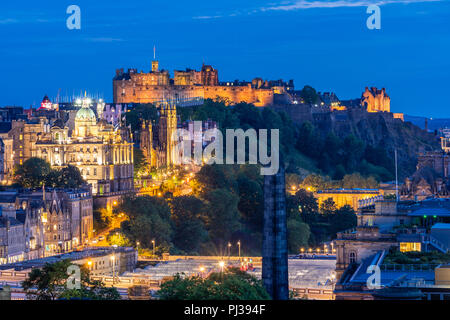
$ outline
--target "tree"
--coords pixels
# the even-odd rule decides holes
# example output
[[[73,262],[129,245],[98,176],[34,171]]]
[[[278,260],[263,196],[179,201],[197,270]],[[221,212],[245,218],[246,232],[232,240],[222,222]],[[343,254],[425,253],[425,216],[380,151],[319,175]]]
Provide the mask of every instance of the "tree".
[[[170,217],[170,209],[167,203],[164,199],[157,197],[141,196],[139,197],[128,197],[114,210],[117,212],[122,212],[127,215],[130,219],[121,223],[121,229],[125,236],[133,242],[139,241],[143,248],[153,248],[153,240],[160,246],[170,246],[171,242],[172,228]]]
[[[235,189],[236,185],[236,182],[233,175],[233,171],[231,167],[223,165],[214,164],[212,165],[204,165],[196,175],[195,179],[198,184],[198,188],[200,192],[207,191],[214,189],[224,188],[229,189]]]
[[[152,121],[156,121],[158,118],[158,112],[155,106],[151,104],[136,104],[135,107],[125,114],[126,123],[131,126],[132,132],[140,131],[143,120]]]
[[[161,300],[269,300],[270,298],[261,281],[247,273],[234,268],[229,268],[223,273],[212,273],[206,279],[198,276],[187,277],[183,275],[178,274],[171,280],[162,283],[158,294]]]
[[[321,156],[322,142],[315,127],[308,121],[306,121],[300,126],[299,133],[296,146],[299,151],[306,155],[311,157],[315,159]]]
[[[23,165],[16,167],[15,174],[15,181],[21,186],[25,188],[37,188],[42,187],[45,183],[45,186],[56,188],[78,188],[85,183],[78,168],[74,166],[70,165],[59,170],[57,169],[52,169],[49,163],[40,158],[30,158],[23,163]]]
[[[49,163],[44,160],[40,158],[32,157],[24,162],[23,165],[16,167],[14,174],[16,182],[21,186],[25,188],[37,188],[41,187],[45,182],[47,177],[50,173],[52,171]]]
[[[309,223],[316,221],[318,217],[318,207],[317,200],[314,196],[314,194],[303,189],[299,189],[294,196],[288,196],[287,199],[286,205],[288,216],[293,216],[300,215],[301,219],[306,222]]]
[[[120,247],[124,247],[131,246],[131,243],[127,237],[121,232],[117,230],[113,230],[108,234],[107,238],[108,244],[112,246],[112,245],[116,245]]]
[[[315,89],[312,87],[308,85],[307,85],[301,90],[300,95],[305,102],[305,103],[310,104],[315,104],[319,103],[320,99],[320,98]]]
[[[288,246],[289,253],[298,253],[300,248],[308,245],[308,241],[311,233],[308,224],[304,223],[299,217],[297,218],[289,218],[287,221]]]
[[[325,216],[327,216],[335,214],[337,207],[335,203],[332,198],[329,198],[327,199],[321,203],[320,208],[320,213]]]
[[[240,218],[237,206],[238,204],[239,198],[234,194],[225,189],[216,189],[209,192],[204,196],[207,201],[208,222],[207,225],[210,237],[217,245],[223,244],[226,241],[230,241],[232,234],[240,229]]]
[[[348,205],[346,205],[336,210],[335,214],[330,217],[330,232],[332,236],[335,236],[337,232],[341,232],[356,227],[357,223],[357,217],[352,207]]]
[[[92,281],[89,277],[89,270],[83,266],[80,266],[80,289],[71,289],[67,287],[68,277],[69,279],[68,268],[72,265],[71,261],[66,259],[52,264],[48,263],[41,268],[33,268],[29,274],[27,279],[21,283],[28,298],[39,300],[46,300],[69,299],[76,298],[98,300],[116,300],[120,299],[120,295],[115,288],[106,288],[100,281]]]
[[[319,175],[315,174],[310,174],[312,175],[309,175],[303,180],[301,184],[301,188],[308,190],[306,191],[311,191],[313,192],[318,190],[322,190],[326,189],[330,187],[330,181],[327,180],[323,177]]]
[[[263,225],[264,198],[263,193],[262,186],[256,181],[252,180],[245,176],[240,176],[237,181],[238,181],[239,197],[238,209],[241,214],[243,221],[247,226],[250,230],[261,232]]]
[[[195,252],[199,249],[200,243],[207,239],[207,233],[204,222],[205,220],[205,209],[204,204],[200,199],[193,196],[182,196],[180,197],[174,197],[170,204],[172,211],[171,219],[174,223],[174,232],[172,240],[176,247],[186,252]]]
[[[84,184],[85,182],[82,176],[80,170],[76,167],[71,165],[67,165],[69,166],[62,168],[59,172],[59,176],[58,183],[57,187],[62,188],[71,188],[73,189],[78,188]]]
[[[134,169],[134,173],[135,177],[144,176],[148,175],[149,174],[150,164],[147,162],[141,149],[137,148],[133,148]]]

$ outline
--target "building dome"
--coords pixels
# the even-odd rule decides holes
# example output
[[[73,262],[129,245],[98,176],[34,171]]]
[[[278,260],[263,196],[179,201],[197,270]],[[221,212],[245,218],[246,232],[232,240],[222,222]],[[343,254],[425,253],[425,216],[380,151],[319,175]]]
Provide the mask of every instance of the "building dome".
[[[94,112],[91,108],[87,107],[84,107],[80,108],[76,114],[75,120],[91,120],[95,121],[96,120],[96,116]]]

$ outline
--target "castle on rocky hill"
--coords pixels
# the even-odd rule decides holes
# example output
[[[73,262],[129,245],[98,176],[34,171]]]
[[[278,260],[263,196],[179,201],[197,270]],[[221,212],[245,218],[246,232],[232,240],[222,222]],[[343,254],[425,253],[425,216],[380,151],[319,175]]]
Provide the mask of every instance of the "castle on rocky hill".
[[[158,61],[153,59],[150,72],[139,72],[135,69],[130,69],[126,72],[122,69],[116,70],[116,74],[113,80],[113,95],[114,103],[152,103],[157,104],[163,101],[171,101],[177,104],[183,101],[200,98],[205,99],[214,99],[219,98],[234,104],[244,102],[253,104],[258,107],[272,105],[274,101],[274,94],[282,94],[294,88],[292,79],[287,83],[282,80],[270,81],[265,81],[260,78],[256,78],[249,82],[236,81],[230,82],[219,82],[218,70],[209,65],[203,65],[200,71],[189,69],[182,71],[175,70],[173,79],[167,70],[160,70]]]

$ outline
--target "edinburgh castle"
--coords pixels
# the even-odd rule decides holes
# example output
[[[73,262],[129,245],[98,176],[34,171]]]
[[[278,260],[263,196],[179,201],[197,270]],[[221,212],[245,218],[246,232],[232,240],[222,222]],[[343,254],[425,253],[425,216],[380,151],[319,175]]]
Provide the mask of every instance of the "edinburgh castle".
[[[256,78],[251,82],[242,82],[238,81],[230,82],[219,82],[218,71],[211,66],[207,65],[203,65],[201,71],[187,69],[184,71],[174,71],[174,77],[170,79],[170,73],[166,70],[160,70],[158,61],[152,61],[151,71],[147,73],[143,72],[139,72],[135,69],[128,69],[128,73],[121,69],[116,70],[116,74],[113,80],[113,95],[114,103],[157,103],[161,101],[172,101],[176,102],[190,100],[195,98],[210,99],[220,98],[231,104],[234,104],[242,102],[251,103],[258,107],[272,105],[274,101],[274,94],[282,94],[293,88],[293,81],[286,83],[280,80],[276,81],[264,81],[260,78]]]

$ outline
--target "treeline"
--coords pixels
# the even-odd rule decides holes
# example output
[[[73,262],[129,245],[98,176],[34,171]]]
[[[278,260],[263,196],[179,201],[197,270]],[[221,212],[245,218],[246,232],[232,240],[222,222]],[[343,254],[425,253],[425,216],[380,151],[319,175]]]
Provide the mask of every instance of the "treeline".
[[[25,188],[39,188],[43,186],[55,188],[78,188],[85,183],[79,169],[76,167],[70,165],[61,169],[53,169],[48,162],[40,158],[32,157],[24,162],[22,165],[17,165],[14,170],[14,176],[15,186]]]
[[[327,176],[323,176],[315,174],[311,174],[307,176],[303,179],[298,175],[294,174],[286,174],[286,188],[291,191],[295,191],[300,188],[310,191],[314,191],[330,189],[352,189],[356,188],[369,189],[375,189],[379,187],[379,183],[377,181],[373,176],[367,177],[362,176],[358,173],[353,173],[344,176],[341,180],[333,180]]]
[[[299,129],[296,146],[298,150],[307,156],[316,161],[318,167],[325,175],[329,175],[336,180],[341,180],[347,174],[358,172],[365,176],[372,176],[379,181],[385,181],[393,179],[395,175],[394,163],[392,158],[388,156],[385,150],[382,146],[375,146],[367,145],[361,140],[352,135],[348,135],[346,138],[342,139],[330,132],[323,138],[321,132],[309,122],[304,122]]]
[[[284,112],[274,110],[270,108],[257,108],[250,104],[242,103],[227,107],[226,102],[219,99],[215,101],[208,99],[203,105],[176,109],[182,120],[193,120],[204,121],[208,119],[216,121],[222,130],[241,128],[245,130],[249,128],[260,129],[280,129],[280,151],[283,155],[287,166],[286,173],[298,173],[305,170],[330,177],[335,180],[341,180],[346,174],[359,173],[363,176],[368,177],[372,176],[376,181],[384,181],[393,179],[395,170],[392,158],[388,156],[383,146],[374,146],[366,144],[361,140],[350,134],[343,139],[338,137],[332,132],[325,134],[315,127],[309,122],[305,122],[300,126],[293,123],[290,117]],[[305,95],[310,101],[314,96],[314,92],[307,88]]]
[[[264,206],[263,179],[256,165],[205,165],[196,175],[193,183],[194,195],[173,197],[168,193],[163,197],[138,197],[126,198],[120,206],[116,209],[116,213],[125,213],[129,218],[121,224],[122,243],[139,244],[141,248],[152,249],[154,240],[157,247],[157,253],[166,252],[177,254],[228,255],[228,243],[232,244],[232,254],[237,255],[237,242],[240,241],[243,255],[261,255]],[[317,202],[312,193],[301,190],[294,195],[287,195],[288,246],[291,253],[298,253],[300,248],[319,245],[323,241],[333,239],[337,232],[354,227],[356,223],[356,216],[350,207],[337,208],[335,204],[329,201],[319,208]]]
[[[284,112],[274,110],[270,108],[259,108],[247,103],[241,103],[234,105],[227,105],[227,101],[219,98],[215,100],[207,99],[203,105],[177,108],[177,112],[181,120],[205,121],[209,119],[216,121],[222,130],[239,128],[246,130],[250,128],[258,129],[280,129],[280,151],[283,155],[287,165],[286,172],[297,173],[305,170],[326,176],[330,176],[333,180],[341,180],[346,175],[358,173],[366,177],[372,176],[376,181],[388,181],[393,179],[395,174],[394,162],[382,145],[373,145],[367,144],[351,134],[343,138],[338,137],[332,132],[325,132],[317,128],[308,121],[300,125],[294,124],[289,116]],[[139,131],[143,120],[157,121],[158,115],[157,109],[150,104],[139,104],[126,115],[127,124],[131,125],[133,131]],[[302,98],[309,103],[314,103],[317,98],[317,94],[313,88],[306,86],[302,91]]]

